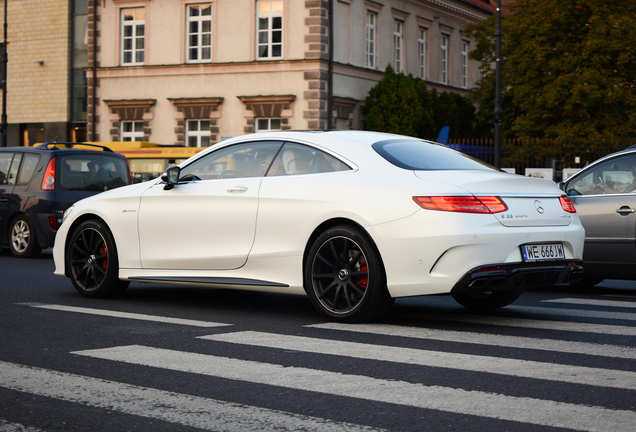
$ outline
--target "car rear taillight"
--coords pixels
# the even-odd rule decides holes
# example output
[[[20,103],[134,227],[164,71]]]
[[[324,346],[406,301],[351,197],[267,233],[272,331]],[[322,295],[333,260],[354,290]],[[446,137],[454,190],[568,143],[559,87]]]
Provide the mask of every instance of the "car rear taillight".
[[[56,231],[57,229],[57,221],[56,217],[49,217],[49,224],[52,230]]]
[[[128,169],[129,178],[130,180],[130,184],[134,183],[133,182],[132,172],[131,171],[129,165],[128,160],[126,160],[126,165]]]
[[[508,207],[501,198],[494,196],[435,196],[425,197],[417,196],[412,199],[421,207],[428,210],[448,211],[452,212],[473,213],[497,213],[507,211]]]
[[[560,199],[560,203],[563,210],[570,213],[576,213],[576,210],[573,204],[569,198],[561,195]]]
[[[55,158],[52,158],[49,163],[46,169],[42,183],[41,188],[43,190],[55,190]]]

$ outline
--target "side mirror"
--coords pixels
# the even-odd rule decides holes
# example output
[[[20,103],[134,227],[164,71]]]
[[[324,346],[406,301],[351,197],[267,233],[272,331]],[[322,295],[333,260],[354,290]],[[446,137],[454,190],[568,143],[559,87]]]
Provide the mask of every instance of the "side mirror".
[[[558,187],[563,191],[565,191],[566,183],[562,181],[563,182],[558,183]]]
[[[160,178],[165,183],[164,190],[170,190],[178,183],[180,175],[180,167],[176,166],[171,166],[166,169],[162,174]]]

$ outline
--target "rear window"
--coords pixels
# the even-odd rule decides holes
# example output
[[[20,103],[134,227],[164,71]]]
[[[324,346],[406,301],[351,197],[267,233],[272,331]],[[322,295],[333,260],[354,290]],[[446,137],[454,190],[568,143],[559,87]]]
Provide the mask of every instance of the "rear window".
[[[484,162],[478,160],[444,146],[417,140],[399,139],[401,140],[390,140],[378,142],[372,146],[375,151],[390,163],[398,167],[409,170],[427,171],[430,170],[486,170],[494,168]]]
[[[97,154],[85,153],[87,154],[77,154],[58,156],[59,160],[57,169],[59,174],[57,176],[56,189],[61,190],[90,191],[103,191],[130,184],[130,178],[128,168],[126,161],[120,158]]]

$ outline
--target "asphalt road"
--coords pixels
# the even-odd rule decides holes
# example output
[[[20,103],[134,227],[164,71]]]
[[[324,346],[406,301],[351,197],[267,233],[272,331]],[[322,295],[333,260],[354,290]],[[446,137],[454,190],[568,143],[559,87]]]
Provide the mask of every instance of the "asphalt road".
[[[224,290],[141,284],[132,284],[123,299],[91,300],[77,294],[68,279],[54,276],[50,250],[37,259],[18,260],[4,252],[0,256],[0,432],[79,431],[361,431],[380,430],[403,431],[633,431],[636,426],[636,282],[608,281],[584,293],[567,287],[527,291],[514,305],[485,315],[468,311],[446,296],[400,299],[381,322],[364,325],[331,324],[321,317],[305,297]]]

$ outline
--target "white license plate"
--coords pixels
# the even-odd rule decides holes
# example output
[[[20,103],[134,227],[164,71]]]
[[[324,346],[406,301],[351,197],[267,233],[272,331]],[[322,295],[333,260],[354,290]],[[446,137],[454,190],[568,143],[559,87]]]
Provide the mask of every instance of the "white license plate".
[[[543,244],[521,245],[522,255],[525,262],[543,261],[562,260],[566,259],[563,245],[559,243],[555,243],[551,244]]]

